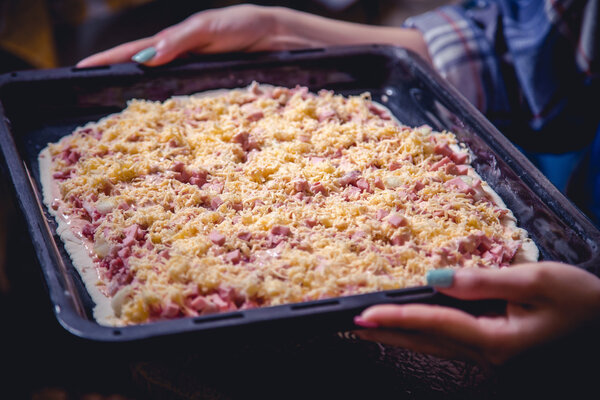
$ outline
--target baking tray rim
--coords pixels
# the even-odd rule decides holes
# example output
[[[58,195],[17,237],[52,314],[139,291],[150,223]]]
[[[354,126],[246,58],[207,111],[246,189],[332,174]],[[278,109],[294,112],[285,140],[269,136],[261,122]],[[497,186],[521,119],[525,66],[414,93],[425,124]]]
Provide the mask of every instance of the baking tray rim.
[[[69,287],[69,276],[57,276],[58,271],[43,266],[56,261],[57,253],[52,254],[44,244],[55,243],[52,233],[44,214],[40,195],[25,163],[21,159],[9,127],[0,95],[0,114],[4,117],[0,121],[0,145],[20,208],[24,213],[41,266],[57,319],[66,330],[81,338],[102,341],[128,341],[193,331],[217,329],[229,325],[235,320],[237,326],[275,320],[271,314],[277,314],[276,319],[292,318],[296,315],[310,314],[310,309],[330,313],[361,309],[373,304],[384,302],[400,302],[433,299],[437,293],[432,287],[421,286],[349,296],[215,314],[211,316],[186,318],[122,327],[103,326],[82,316],[80,311],[60,307],[66,302],[73,301],[68,291],[59,290],[61,277]],[[298,60],[344,55],[350,52],[375,54],[393,58],[398,57],[415,69],[415,74],[428,78],[427,83],[435,89],[438,96],[455,102],[455,106],[462,112],[461,118],[476,131],[492,133],[488,139],[496,142],[494,149],[500,148],[510,153],[511,161],[523,167],[527,174],[518,177],[543,200],[550,198],[566,199],[487,119],[456,90],[411,51],[400,47],[379,45],[361,46],[346,46],[305,50],[202,57],[191,60],[153,69],[130,63],[101,67],[84,68],[66,67],[49,70],[19,71],[0,75],[0,92],[5,85],[23,82],[69,79],[75,76],[83,79],[110,75],[133,76],[171,73],[191,69],[199,73],[226,66],[240,68],[248,68],[269,62],[282,65]],[[560,218],[566,214],[577,217],[579,224],[599,240],[594,243],[600,243],[600,233],[591,222],[574,206],[568,201],[561,201],[563,207],[550,207]],[[201,323],[212,320],[210,328],[200,329]],[[33,205],[38,207],[37,213],[29,213]],[[293,315],[289,315],[288,310],[297,310]],[[272,318],[266,318],[264,313],[270,313]],[[27,184],[22,179],[23,175],[27,177]]]

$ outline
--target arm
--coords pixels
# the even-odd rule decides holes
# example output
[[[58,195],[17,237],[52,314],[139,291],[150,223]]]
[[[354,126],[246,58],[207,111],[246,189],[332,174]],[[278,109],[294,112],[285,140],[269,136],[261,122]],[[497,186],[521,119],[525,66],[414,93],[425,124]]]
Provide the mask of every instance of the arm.
[[[501,299],[508,301],[504,315],[490,316],[474,316],[456,309],[440,306],[419,304],[374,306],[364,311],[356,320],[358,325],[371,328],[378,328],[358,332],[360,338],[408,348],[448,358],[467,358],[486,364],[501,364],[531,348],[548,343],[582,327],[600,321],[600,279],[580,268],[552,262],[532,263],[497,270],[475,269],[460,269],[455,271],[451,285],[446,288],[438,287],[439,292],[464,300]]]
[[[150,66],[161,65],[187,53],[213,53],[239,51],[256,51],[277,50],[340,45],[352,45],[376,43],[403,46],[415,52],[425,59],[429,60],[427,48],[420,32],[416,29],[373,26],[333,20],[285,8],[242,5],[204,11],[193,15],[182,22],[166,29],[153,36],[124,44],[89,57],[79,62],[77,67],[87,67],[128,61],[141,50],[153,48],[155,55],[144,63]]]

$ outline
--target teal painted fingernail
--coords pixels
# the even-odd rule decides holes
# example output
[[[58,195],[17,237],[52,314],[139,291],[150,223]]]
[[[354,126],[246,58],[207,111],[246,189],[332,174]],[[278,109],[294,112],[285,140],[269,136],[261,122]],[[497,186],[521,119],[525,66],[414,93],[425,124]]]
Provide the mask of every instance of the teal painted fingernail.
[[[455,271],[452,269],[434,269],[436,270],[431,270],[427,272],[426,276],[427,284],[431,286],[439,287],[444,288],[451,287],[453,283],[454,273]]]
[[[148,61],[152,59],[156,54],[157,53],[155,48],[153,47],[149,47],[142,50],[136,54],[131,58],[134,61],[138,63],[143,63]]]

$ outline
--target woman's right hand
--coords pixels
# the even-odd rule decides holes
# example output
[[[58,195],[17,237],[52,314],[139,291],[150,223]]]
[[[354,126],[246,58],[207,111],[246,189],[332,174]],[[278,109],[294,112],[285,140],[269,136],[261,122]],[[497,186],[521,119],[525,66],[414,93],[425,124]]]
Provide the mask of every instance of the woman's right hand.
[[[188,53],[219,53],[224,52],[280,50],[341,45],[352,45],[378,43],[403,46],[416,52],[428,61],[429,57],[423,37],[419,31],[412,29],[372,26],[339,21],[280,7],[266,7],[251,5],[240,5],[217,9],[208,10],[196,13],[180,23],[163,30],[153,36],[126,43],[86,58],[78,63],[77,67],[87,67],[125,62],[132,60],[151,66],[162,65]]]

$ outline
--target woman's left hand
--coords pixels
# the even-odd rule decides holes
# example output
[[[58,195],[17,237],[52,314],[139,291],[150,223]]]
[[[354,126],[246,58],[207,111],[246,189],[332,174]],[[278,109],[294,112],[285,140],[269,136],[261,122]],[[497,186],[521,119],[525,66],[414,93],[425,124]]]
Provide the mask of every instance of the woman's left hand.
[[[406,348],[447,358],[471,359],[482,364],[501,364],[528,349],[554,340],[600,317],[600,279],[588,272],[576,267],[553,262],[543,262],[519,265],[496,270],[486,269],[456,269],[450,287],[437,289],[442,293],[463,300],[502,299],[507,301],[506,314],[494,316],[474,316],[458,309],[434,305],[417,304],[395,305],[381,305],[370,307],[354,320],[358,325],[368,328],[378,328],[357,331],[358,336],[363,339]]]

